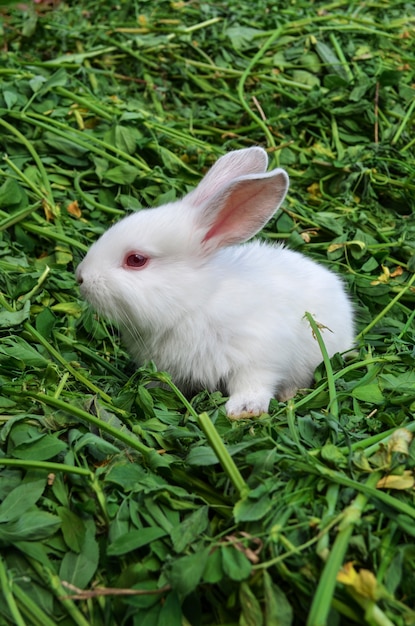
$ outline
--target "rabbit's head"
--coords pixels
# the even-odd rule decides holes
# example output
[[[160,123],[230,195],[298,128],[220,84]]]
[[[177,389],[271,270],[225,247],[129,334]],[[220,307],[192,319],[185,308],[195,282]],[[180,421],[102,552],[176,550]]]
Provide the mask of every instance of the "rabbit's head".
[[[217,161],[195,189],[181,200],[152,209],[142,210],[126,217],[114,225],[95,242],[77,269],[76,275],[83,295],[100,314],[126,327],[137,326],[142,329],[169,329],[178,318],[207,301],[209,294],[216,284],[218,268],[217,255],[221,249],[247,240],[259,231],[271,217],[284,199],[288,186],[288,176],[281,168],[266,173],[267,155],[261,148],[255,147],[228,153]]]

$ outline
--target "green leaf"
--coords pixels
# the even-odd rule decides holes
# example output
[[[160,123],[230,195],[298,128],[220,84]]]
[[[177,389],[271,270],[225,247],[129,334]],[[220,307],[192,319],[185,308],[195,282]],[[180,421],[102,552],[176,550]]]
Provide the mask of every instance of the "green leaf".
[[[241,581],[245,580],[250,576],[252,568],[252,564],[243,553],[232,546],[221,546],[222,558],[222,564],[225,574],[235,581]]]
[[[26,301],[24,304],[22,309],[15,311],[10,312],[5,310],[0,311],[0,327],[4,328],[16,326],[21,325],[24,321],[28,319],[30,315],[30,301]]]
[[[8,358],[12,358],[20,361],[23,369],[27,367],[36,367],[40,368],[48,366],[49,361],[45,358],[34,348],[23,339],[20,337],[12,336],[0,340],[0,363],[2,359],[2,355]]]
[[[119,125],[114,125],[111,129],[106,135],[106,139],[110,144],[115,146],[128,154],[134,154],[137,148],[136,133],[136,129],[132,127],[127,127]]]
[[[103,178],[111,182],[124,185],[133,183],[139,173],[137,169],[131,165],[124,163],[124,164],[116,166],[107,170],[103,174]]]
[[[402,72],[397,70],[385,70],[378,76],[379,83],[383,86],[387,86],[396,85],[400,83],[402,79]]]
[[[200,537],[206,529],[209,523],[207,506],[204,506],[197,509],[187,517],[177,526],[171,531],[171,537],[175,551],[179,553],[184,551],[196,538]]]
[[[16,92],[14,91],[8,90],[4,90],[2,94],[6,105],[7,109],[11,110],[14,106],[18,100],[18,96]]]
[[[126,534],[119,537],[112,543],[108,546],[107,551],[108,556],[117,556],[131,552],[167,535],[167,532],[161,528],[155,527],[148,528],[143,528],[139,530],[133,530]]]
[[[52,570],[53,566],[48,556],[48,551],[45,545],[39,541],[40,542],[30,541],[15,541],[12,546],[18,550],[27,557],[31,558],[35,560],[50,570]]]
[[[21,443],[13,448],[13,456],[20,459],[26,459],[36,461],[41,461],[48,460],[67,450],[67,444],[59,439],[56,435],[46,434],[41,436],[35,441],[28,441]]]
[[[81,551],[77,553],[70,551],[65,554],[60,566],[59,575],[60,579],[70,583],[80,588],[85,588],[91,581],[97,569],[99,561],[99,547],[95,537],[96,530],[94,523],[88,522],[87,529]]]
[[[60,67],[57,71],[48,78],[44,84],[43,89],[44,91],[60,86],[65,86],[68,81],[68,74],[64,67]]]
[[[178,594],[174,592],[170,592],[167,596],[163,603],[161,611],[158,619],[157,626],[183,626],[182,613],[180,600]]]
[[[374,383],[364,385],[359,385],[352,389],[351,393],[353,397],[359,400],[375,404],[382,404],[385,400],[385,399],[380,389],[378,384]]]
[[[83,448],[88,447],[92,455],[96,458],[104,458],[111,454],[114,454],[118,452],[119,448],[111,443],[105,440],[101,437],[92,433],[86,433],[78,438],[75,445],[75,451],[80,452]]]
[[[272,507],[273,503],[269,495],[265,495],[257,499],[254,498],[249,496],[237,502],[234,507],[234,511],[235,521],[238,523],[244,521],[254,521],[262,519]]]
[[[332,48],[326,44],[322,42],[317,42],[315,45],[315,49],[317,53],[325,67],[328,72],[333,72],[343,80],[348,85],[347,74],[340,62],[338,57]]]
[[[295,70],[293,73],[293,79],[295,82],[310,86],[311,87],[320,86],[320,79],[314,74],[310,72],[303,70]]]
[[[46,82],[46,78],[42,75],[38,75],[29,80],[29,84],[34,93],[39,92],[42,87],[43,86],[44,86]]]
[[[36,315],[35,323],[36,329],[46,340],[51,336],[51,334],[56,322],[56,318],[52,311],[48,308],[44,308],[40,313]]]
[[[114,483],[118,485],[126,492],[136,489],[146,476],[146,472],[142,466],[125,462],[121,462],[113,465],[109,470],[105,477],[105,481],[109,483]]]
[[[211,447],[207,446],[200,446],[191,448],[186,460],[189,465],[201,466],[205,466],[214,465],[218,463],[218,459]]]
[[[159,617],[162,609],[161,605],[156,605],[148,608],[136,611],[134,615],[134,626],[158,626]]]
[[[74,157],[79,157],[85,154],[87,148],[78,144],[75,139],[70,139],[70,132],[68,128],[68,137],[63,137],[53,134],[53,132],[46,131],[43,135],[43,140],[47,145],[51,147],[55,150],[60,154],[67,155]]]
[[[404,532],[411,536],[415,538],[415,521],[407,515],[403,514],[399,514],[395,518],[400,527],[404,530]]]
[[[9,209],[14,206],[19,205],[24,201],[25,204],[27,204],[27,197],[26,193],[20,185],[13,179],[8,178],[1,186],[0,189],[0,208],[4,208]]]
[[[17,541],[34,541],[44,539],[55,533],[61,523],[58,517],[43,511],[39,511],[34,507],[25,512],[19,519],[11,522],[0,524],[0,544],[8,545],[13,544]]]
[[[257,36],[263,34],[263,32],[255,28],[248,26],[235,25],[228,28],[226,34],[229,38],[233,47],[237,50],[241,50],[252,49],[253,45],[253,39]]]
[[[203,580],[208,583],[212,584],[216,584],[220,582],[224,576],[224,573],[222,565],[222,553],[219,548],[215,548],[209,553],[205,569],[203,573]]]
[[[86,529],[85,525],[82,519],[66,507],[58,507],[57,512],[61,520],[62,524],[61,528],[66,545],[74,552],[79,553],[84,542],[85,541]]]
[[[242,612],[239,623],[240,626],[262,626],[264,622],[260,605],[257,599],[248,584],[243,582],[240,586],[239,592],[239,596]]]
[[[341,452],[338,447],[331,443],[326,443],[321,449],[321,453],[322,459],[327,462],[333,466],[338,467],[345,467],[347,464],[347,459]]]
[[[168,577],[175,591],[179,594],[184,597],[188,595],[196,589],[201,579],[208,559],[209,549],[207,548],[193,554],[176,559],[172,564]]]
[[[0,523],[12,521],[19,518],[30,508],[36,503],[43,493],[46,485],[46,477],[35,481],[22,483],[13,489],[6,497],[0,505]]]
[[[264,570],[263,576],[263,580],[265,607],[265,622],[266,626],[291,626],[293,619],[293,610],[285,595],[278,585],[273,582],[271,577],[267,570]]]

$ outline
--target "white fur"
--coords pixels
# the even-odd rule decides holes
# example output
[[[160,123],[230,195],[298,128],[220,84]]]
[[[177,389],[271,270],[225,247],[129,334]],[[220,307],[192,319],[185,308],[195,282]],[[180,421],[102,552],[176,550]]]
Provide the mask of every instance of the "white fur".
[[[265,172],[267,161],[265,152],[258,147],[229,153],[217,161],[196,189],[180,201],[130,215],[111,227],[91,248],[76,271],[82,294],[98,312],[119,324],[128,349],[138,364],[152,359],[159,369],[168,371],[178,385],[185,389],[205,388],[212,390],[223,387],[230,397],[226,407],[229,416],[236,417],[259,414],[268,410],[269,401],[276,393],[282,400],[291,397],[297,389],[311,384],[314,370],[321,360],[321,353],[304,314],[309,311],[323,327],[323,336],[329,355],[349,350],[353,343],[353,312],[341,281],[335,274],[301,254],[277,245],[270,245],[255,241],[236,246],[231,244],[244,241],[261,229],[282,202],[288,187],[288,178],[282,169]],[[123,265],[126,254],[136,251],[149,258],[148,266],[138,270],[127,268]]]

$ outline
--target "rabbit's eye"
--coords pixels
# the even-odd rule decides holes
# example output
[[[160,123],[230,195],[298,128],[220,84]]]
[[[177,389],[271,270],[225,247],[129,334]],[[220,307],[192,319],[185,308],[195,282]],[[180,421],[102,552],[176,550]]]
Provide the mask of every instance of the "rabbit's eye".
[[[125,257],[124,266],[133,269],[140,269],[144,267],[147,263],[149,259],[146,257],[138,253],[130,253]]]

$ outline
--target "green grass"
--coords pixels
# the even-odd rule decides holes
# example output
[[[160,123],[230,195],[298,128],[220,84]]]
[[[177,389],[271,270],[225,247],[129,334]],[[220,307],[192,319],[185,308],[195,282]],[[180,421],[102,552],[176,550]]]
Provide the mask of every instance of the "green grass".
[[[3,156],[0,173],[0,625],[129,626],[327,626],[415,624],[415,509],[414,502],[415,320],[415,10],[411,3],[386,1],[196,2],[86,1],[50,6],[1,2],[0,135]],[[212,162],[225,151],[255,145],[267,147],[272,165],[286,168],[292,185],[283,209],[260,235],[286,243],[341,273],[356,305],[358,329],[357,352],[350,361],[322,358],[314,388],[286,403],[272,402],[270,414],[253,421],[228,422],[221,394],[203,392],[188,402],[163,374],[148,366],[135,372],[114,328],[93,316],[79,296],[73,269],[99,234],[126,212],[172,200],[193,187]],[[168,387],[147,386],[160,379]]]

